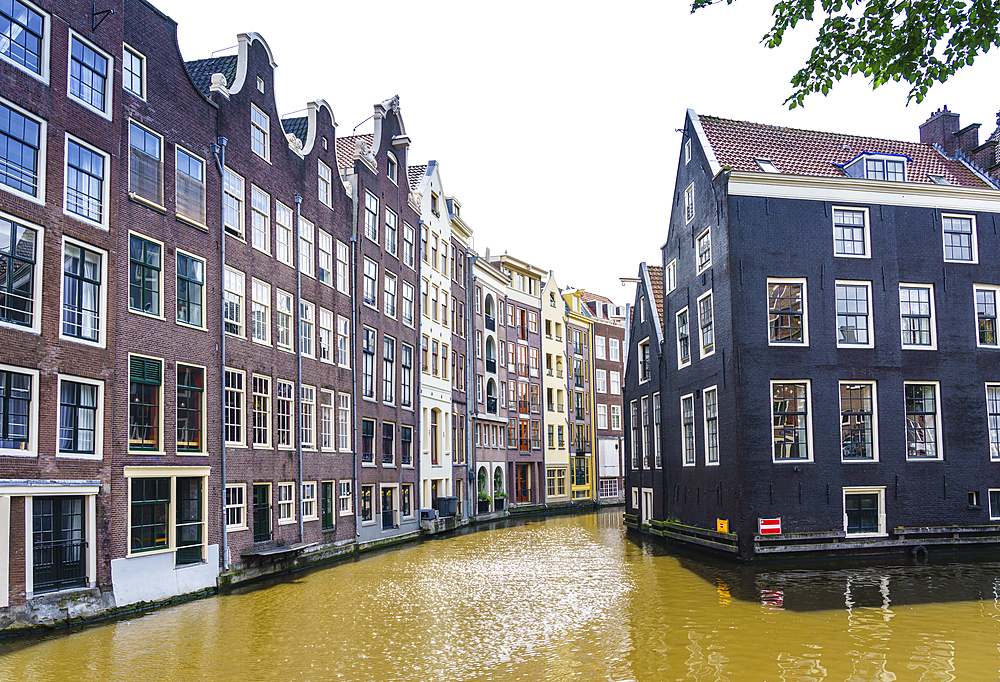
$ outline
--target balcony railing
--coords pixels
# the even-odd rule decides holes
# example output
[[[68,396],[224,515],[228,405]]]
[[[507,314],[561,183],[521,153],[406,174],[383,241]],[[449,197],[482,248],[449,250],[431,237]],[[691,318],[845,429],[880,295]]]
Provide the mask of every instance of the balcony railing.
[[[552,368],[547,368],[546,371],[546,375],[551,377],[552,375],[553,377],[553,372]]]
[[[517,373],[519,376],[528,377],[529,375],[529,367],[527,363],[517,363]]]
[[[496,373],[496,360],[492,358],[487,357],[485,363],[486,361],[486,371],[489,373]]]
[[[558,402],[558,409],[557,411],[561,413],[564,411],[564,403],[560,402],[559,404]]]
[[[517,329],[518,339],[523,340],[527,340],[528,330],[526,326],[518,325]]]
[[[485,315],[485,325],[487,329],[491,331],[495,331],[496,324],[495,323],[495,318],[489,315]]]
[[[519,399],[517,402],[518,408],[519,413],[529,413],[530,409],[530,405],[528,400]]]
[[[561,369],[557,369],[556,374],[557,378],[562,378],[563,376],[563,370]]]
[[[362,452],[362,463],[374,463],[374,456],[372,452]]]
[[[33,544],[34,588],[36,593],[58,590],[73,587],[84,586],[86,582],[85,559],[87,543],[82,539],[43,541],[35,540]]]
[[[525,454],[530,452],[530,440],[526,438],[519,438],[519,453]]]
[[[577,406],[574,412],[576,421],[584,421],[584,411],[582,406]]]
[[[574,386],[580,388],[584,387],[583,386],[583,379],[582,374],[577,373],[574,377]]]
[[[486,403],[487,405],[487,412],[493,414],[497,413],[497,397],[487,397]]]
[[[583,349],[582,345],[578,343],[574,343],[573,346],[574,354],[577,355],[583,355]]]
[[[575,444],[575,449],[578,454],[587,454],[590,450],[590,445],[589,441],[583,440],[577,440]]]
[[[393,464],[394,460],[394,455],[391,451],[389,452],[383,452],[382,459],[382,464]]]

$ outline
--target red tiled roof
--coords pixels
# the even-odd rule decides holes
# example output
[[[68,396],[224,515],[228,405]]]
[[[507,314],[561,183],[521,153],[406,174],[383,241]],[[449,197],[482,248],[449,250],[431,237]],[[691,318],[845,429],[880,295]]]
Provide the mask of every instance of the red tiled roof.
[[[408,180],[411,191],[414,191],[418,188],[421,178],[426,174],[427,164],[420,165],[412,165],[407,167]]]
[[[353,168],[354,156],[357,138],[363,139],[370,147],[373,143],[374,135],[370,133],[369,134],[341,137],[336,138],[336,148],[338,168]]]
[[[651,295],[655,298],[655,302],[662,328],[664,327],[663,308],[663,300],[664,296],[663,287],[663,270],[662,266],[653,266],[647,265],[647,269],[652,289]]]
[[[805,130],[726,119],[710,116],[698,116],[720,166],[740,171],[762,172],[754,158],[769,159],[781,173],[788,174],[833,177],[845,177],[843,171],[833,164],[844,164],[863,152],[907,155],[912,161],[907,166],[907,181],[932,184],[928,174],[943,175],[951,184],[974,187],[990,187],[959,161],[946,158],[929,144]]]

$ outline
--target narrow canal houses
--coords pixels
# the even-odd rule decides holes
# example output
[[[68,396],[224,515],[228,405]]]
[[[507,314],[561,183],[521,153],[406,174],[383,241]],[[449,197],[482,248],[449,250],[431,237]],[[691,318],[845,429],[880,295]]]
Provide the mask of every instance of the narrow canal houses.
[[[1000,246],[995,228],[1000,212],[1000,190],[964,151],[977,126],[959,128],[957,115],[939,111],[920,127],[920,143],[798,130],[699,115],[689,109],[685,117],[670,227],[663,250],[664,292],[652,306],[653,284],[641,282],[631,322],[627,390],[630,461],[627,521],[631,526],[705,545],[748,559],[798,552],[915,552],[919,557],[941,545],[964,546],[998,542],[1000,511],[1000,358],[995,330]],[[662,411],[662,468],[656,467],[656,439],[649,441],[642,405],[658,380]],[[648,322],[662,303],[662,337],[656,337]]]
[[[544,370],[542,386],[545,405],[545,435],[543,444],[546,482],[546,500],[548,504],[568,503],[572,498],[570,488],[570,452],[573,447],[573,432],[567,412],[572,409],[572,401],[567,383],[568,367],[565,303],[554,273],[549,272],[541,293],[542,302],[541,313],[543,334],[541,339]]]

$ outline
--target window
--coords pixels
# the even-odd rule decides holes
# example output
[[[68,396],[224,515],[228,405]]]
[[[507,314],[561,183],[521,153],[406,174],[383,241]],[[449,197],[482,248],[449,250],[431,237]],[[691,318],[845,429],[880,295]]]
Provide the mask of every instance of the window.
[[[392,182],[396,183],[398,174],[398,165],[396,160],[391,154],[387,154],[386,161],[387,159],[387,176]]]
[[[130,233],[129,242],[130,273],[129,292],[129,306],[131,310],[156,316],[160,316],[161,266],[161,248],[160,244]]]
[[[907,459],[942,459],[940,436],[941,432],[938,390],[940,386],[936,383],[904,383],[906,423]]]
[[[129,450],[158,450],[161,446],[160,436],[161,410],[162,360],[130,355],[129,362],[130,370],[128,427],[129,431]]]
[[[321,161],[318,161],[318,197],[320,202],[330,207],[332,203],[332,173],[331,168]]]
[[[415,233],[414,228],[404,222],[403,237],[403,260],[404,264],[412,268],[415,263]]]
[[[334,392],[327,390],[321,390],[320,397],[320,429],[319,444],[322,451],[329,452],[334,450]]]
[[[27,71],[46,79],[48,70],[47,57],[43,52],[48,26],[48,16],[37,11],[34,5],[16,0],[4,3],[0,9],[0,24],[3,28],[2,32],[3,40],[0,44],[0,57]]]
[[[714,353],[714,318],[712,294],[713,293],[709,292],[698,298],[699,323],[700,331],[700,357],[704,358]]]
[[[245,278],[244,274],[227,266],[225,270],[224,280],[225,284],[224,297],[224,328],[226,333],[240,337],[244,337],[244,310],[245,288]]]
[[[245,484],[227,484],[225,488],[225,505],[226,531],[244,530],[247,528],[246,521],[245,496],[246,488]]]
[[[613,395],[621,395],[621,389],[620,372],[616,371],[609,371],[610,380],[610,384],[609,393]]]
[[[395,339],[383,334],[383,402],[391,404],[394,400],[395,355]]]
[[[366,305],[377,308],[377,281],[378,267],[375,262],[365,257],[364,263],[363,284],[363,300]]]
[[[648,338],[638,344],[639,383],[648,382],[651,378],[650,355],[650,346]]]
[[[366,191],[365,202],[364,225],[364,232],[366,237],[377,244],[378,242],[378,200],[375,195],[370,192]]]
[[[276,444],[279,448],[291,448],[294,444],[292,436],[294,427],[293,411],[294,397],[294,384],[281,380],[276,381],[275,402],[276,428],[275,426]]]
[[[292,227],[293,214],[291,210],[280,202],[276,202],[275,209],[275,256],[278,261],[292,267]]]
[[[401,317],[404,324],[412,327],[414,323],[414,286],[404,280],[401,285],[402,293],[402,310]]]
[[[811,459],[811,418],[809,410],[810,402],[809,382],[779,382],[771,381],[772,397],[772,418],[773,426],[772,437],[774,462]]]
[[[338,291],[342,293],[349,294],[349,272],[348,268],[349,256],[348,246],[337,240],[336,249],[336,273],[337,281],[336,286]]]
[[[293,351],[292,327],[293,305],[293,299],[292,295],[279,289],[276,293],[277,304],[276,313],[276,339],[278,348],[282,350]]]
[[[601,404],[597,404],[597,425],[598,429],[606,430],[608,428],[607,405]]]
[[[620,361],[620,344],[619,339],[615,338],[609,338],[609,360],[616,362]]]
[[[975,295],[978,332],[977,345],[981,346],[994,347],[998,346],[997,327],[997,293],[1000,288],[983,285],[975,285],[974,289]]]
[[[63,247],[63,287],[62,336],[95,343],[103,343],[101,335],[101,320],[105,303],[102,287],[106,266],[103,254],[67,240]],[[29,325],[34,325],[34,271],[34,264],[28,265],[28,258],[34,256],[34,238],[29,239],[26,228],[0,220],[0,241],[9,235],[13,253],[8,257],[0,250],[0,262],[8,268],[10,285],[0,288],[0,309],[4,321]],[[4,234],[5,224],[13,226],[18,232]]]
[[[387,252],[392,255],[396,255],[398,250],[398,219],[396,213],[386,208],[386,223],[385,246]]]
[[[259,77],[257,77],[256,82],[257,89],[260,93],[264,93],[265,91],[265,85],[263,80]]]
[[[204,406],[204,368],[187,366],[177,363],[176,402],[176,416],[177,438],[176,445],[178,451],[204,452],[203,428]]]
[[[201,226],[206,226],[206,201],[205,166],[204,161],[178,146],[176,150],[175,195],[176,212],[178,216],[194,222]]]
[[[59,418],[58,429],[59,435],[58,446],[60,455],[81,456],[101,456],[100,443],[103,424],[100,418],[102,406],[101,383],[83,379],[59,377]]]
[[[342,316],[337,316],[337,364],[342,367],[350,367],[350,321],[346,318]]]
[[[694,466],[696,462],[695,443],[694,412],[694,399],[693,395],[688,395],[681,398],[681,442],[684,466]],[[635,460],[635,454],[632,459]]]
[[[594,340],[595,358],[601,360],[605,359],[606,355],[605,348],[606,338],[602,336],[595,336]]]
[[[316,450],[315,435],[316,395],[316,391],[314,387],[302,385],[300,388],[300,396],[301,400],[300,411],[300,441],[303,449]]]
[[[375,390],[374,386],[375,374],[375,354],[376,332],[375,330],[365,327],[363,331],[363,356],[362,379],[362,396],[367,399],[375,400]]]
[[[346,452],[350,450],[351,444],[351,395],[348,393],[338,393],[337,416],[337,449],[342,452]]]
[[[834,256],[869,258],[870,254],[870,240],[868,228],[868,210],[859,210],[841,209],[834,207],[833,212],[834,242]]]
[[[270,253],[269,239],[270,235],[270,196],[254,185],[251,185],[251,239],[253,247],[265,253]]]
[[[936,348],[936,326],[934,320],[934,306],[933,285],[909,284],[901,283],[899,288],[902,341],[902,348],[925,349],[932,350]]]
[[[667,266],[665,270],[664,293],[668,294],[676,288],[676,259],[673,259]]]
[[[69,96],[105,117],[110,119],[111,96],[107,88],[109,73],[113,73],[111,66],[111,58],[83,41],[76,35],[71,32],[69,68]]]
[[[684,191],[685,218],[686,222],[690,222],[694,217],[695,213],[694,192],[694,183],[691,183]]]
[[[250,131],[251,143],[251,149],[257,155],[266,160],[269,160],[269,117],[265,114],[255,105],[251,104],[251,127]]]
[[[905,181],[905,163],[901,160],[875,159],[865,158],[865,172],[867,179],[895,181]]]
[[[707,229],[697,237],[697,252],[698,266],[697,271],[699,274],[711,265],[711,234],[710,229]]]
[[[987,409],[990,450],[990,456],[991,460],[1000,460],[1000,384],[986,384]],[[998,511],[1000,511],[1000,507],[993,507]]]
[[[295,520],[295,513],[294,508],[295,504],[294,487],[294,483],[278,483],[277,487],[278,517],[278,525],[293,523]]]
[[[690,162],[691,158],[691,140],[685,141],[684,150],[685,163]]]
[[[808,335],[806,305],[806,280],[782,280],[768,279],[769,336],[769,345],[785,344],[808,345]]]
[[[272,536],[271,525],[272,518],[271,495],[271,486],[267,484],[253,484],[253,542],[269,542]]]
[[[315,319],[315,308],[314,304],[300,300],[300,349],[303,356],[308,357],[314,357]]]
[[[717,387],[705,388],[703,393],[704,403],[704,424],[706,459],[706,465],[719,465],[718,411],[718,396]],[[657,411],[659,405],[658,400],[656,406]],[[660,421],[657,419],[657,427]]]
[[[412,427],[408,426],[402,426],[400,430],[401,436],[401,464],[404,466],[412,466]]]
[[[606,370],[599,369],[595,371],[596,385],[596,393],[607,393],[606,374]]]
[[[270,420],[271,416],[270,401],[270,378],[254,375],[252,379],[252,441],[254,446],[268,447],[270,443]]]
[[[139,197],[160,207],[164,204],[163,193],[163,163],[162,152],[163,142],[161,137],[133,121],[129,121],[129,195],[135,197]]]
[[[877,429],[875,418],[875,384],[870,382],[840,382],[842,460],[848,461],[875,461],[877,457],[876,445]]]
[[[318,278],[321,283],[331,287],[334,287],[333,276],[333,239],[330,234],[322,230],[318,231],[318,251],[319,257]]]
[[[41,199],[40,184],[44,179],[40,174],[42,145],[45,141],[46,123],[35,119],[22,110],[14,108],[0,101],[0,184],[15,192],[29,197]],[[0,9],[0,18],[4,13]]]
[[[171,478],[132,478],[130,482],[130,552],[139,552],[169,547],[168,521],[171,498]]]
[[[302,484],[301,495],[301,514],[304,521],[318,519],[317,513],[316,486],[316,482],[307,482]]]
[[[374,448],[375,426],[375,421],[368,419],[362,419],[362,427],[361,431],[362,443],[362,455],[361,460],[363,464],[374,465]]]
[[[873,347],[874,343],[870,317],[871,303],[870,282],[838,281],[836,285],[837,317],[837,345],[841,347],[855,346],[860,347]]]
[[[690,345],[689,318],[688,309],[684,308],[676,314],[677,349],[678,353],[678,369],[682,368],[690,364],[691,360]]]
[[[203,327],[203,318],[202,313],[203,307],[204,261],[177,250],[177,322],[197,327]]]
[[[396,276],[386,271],[384,279],[383,301],[384,303],[384,314],[389,317],[395,318],[396,314],[396,301],[397,281]]]
[[[348,480],[343,480],[338,483],[339,514],[343,516],[353,514],[352,481]]]
[[[271,291],[270,285],[253,278],[252,283],[252,300],[251,321],[252,341],[270,345],[270,323]]]
[[[884,498],[885,487],[874,488],[844,488],[844,529],[848,537],[860,537],[886,535],[886,522]]]
[[[966,217],[942,214],[944,246],[944,262],[961,262],[978,263],[977,237],[975,218],[970,216]]]
[[[225,230],[239,238],[244,239],[244,208],[245,186],[244,179],[226,167],[223,176],[223,222]]]
[[[401,345],[401,366],[400,389],[400,405],[407,407],[412,406],[412,378],[413,356],[413,348],[405,344]]]
[[[621,406],[615,405],[610,405],[610,430],[621,430]]]
[[[310,277],[314,277],[315,273],[314,254],[315,230],[314,224],[309,220],[300,217],[299,222],[299,239],[298,243],[299,251],[299,268],[302,273]]]
[[[319,318],[319,328],[318,359],[323,362],[333,363],[334,316],[332,312],[321,308]]]
[[[108,157],[104,153],[83,144],[67,136],[66,149],[66,183],[65,212],[103,227],[107,227],[107,213],[104,209],[106,205],[108,188],[104,180],[107,175]]]
[[[383,425],[382,448],[382,464],[390,466],[394,465],[395,458],[394,447],[394,441],[395,425],[384,421]],[[435,450],[434,444],[432,441],[432,450]],[[431,412],[433,416],[437,412]]]
[[[245,374],[241,371],[227,369],[225,371],[225,407],[224,418],[225,440],[227,444],[238,445],[244,445],[244,434]]]

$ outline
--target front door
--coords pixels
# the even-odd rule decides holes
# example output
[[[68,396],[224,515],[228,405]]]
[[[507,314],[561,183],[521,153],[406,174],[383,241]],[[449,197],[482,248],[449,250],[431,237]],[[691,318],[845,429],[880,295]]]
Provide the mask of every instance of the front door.
[[[519,503],[527,503],[531,502],[530,495],[530,464],[524,463],[518,463],[516,466],[515,477],[516,501]]]
[[[46,592],[86,585],[86,545],[83,528],[83,497],[34,497],[33,502],[33,581],[35,593]]]
[[[392,488],[383,488],[381,493],[382,525],[382,529],[389,529],[395,527],[395,513],[393,499],[394,497]]]

